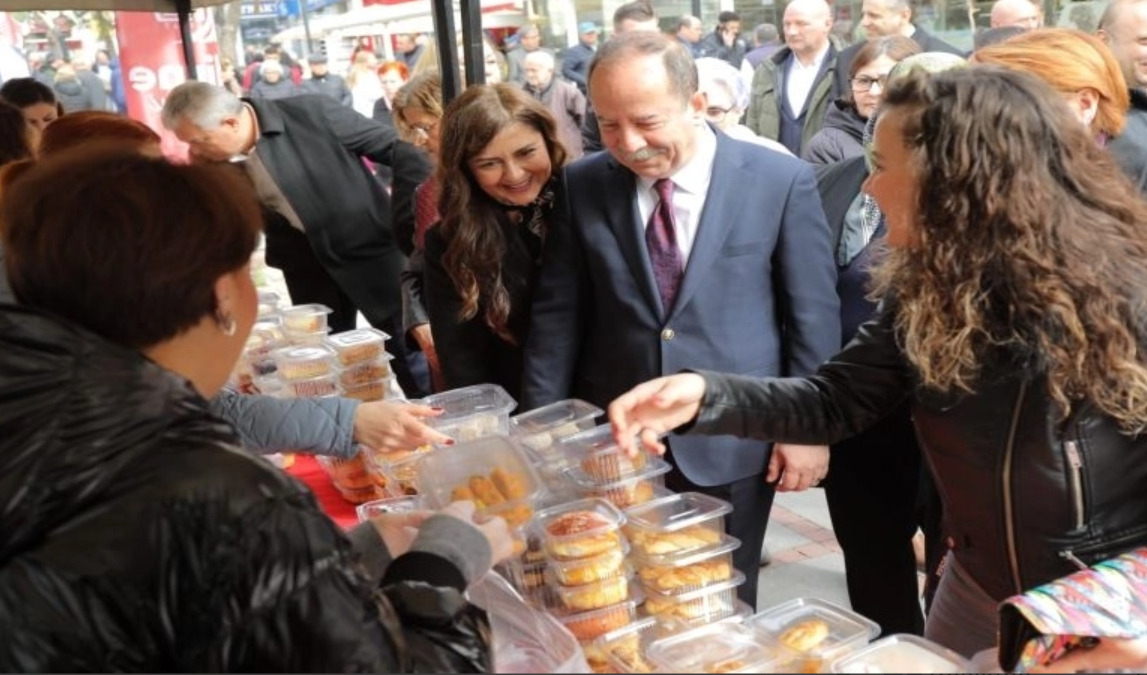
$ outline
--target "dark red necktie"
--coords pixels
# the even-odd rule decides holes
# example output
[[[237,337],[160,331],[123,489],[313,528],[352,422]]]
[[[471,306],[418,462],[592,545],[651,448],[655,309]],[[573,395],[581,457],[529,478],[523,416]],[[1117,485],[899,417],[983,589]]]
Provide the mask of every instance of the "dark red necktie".
[[[672,201],[673,191],[673,184],[670,179],[664,178],[654,182],[654,188],[659,198],[646,228],[646,242],[654,276],[663,304],[666,315],[671,311],[683,274],[682,257],[677,245]]]

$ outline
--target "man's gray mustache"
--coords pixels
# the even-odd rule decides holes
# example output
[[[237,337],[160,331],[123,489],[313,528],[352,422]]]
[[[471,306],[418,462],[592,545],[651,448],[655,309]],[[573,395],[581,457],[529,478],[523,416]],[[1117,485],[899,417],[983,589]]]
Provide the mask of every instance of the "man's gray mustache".
[[[663,154],[665,153],[662,149],[646,147],[627,155],[626,157],[627,161],[638,162],[643,162]]]

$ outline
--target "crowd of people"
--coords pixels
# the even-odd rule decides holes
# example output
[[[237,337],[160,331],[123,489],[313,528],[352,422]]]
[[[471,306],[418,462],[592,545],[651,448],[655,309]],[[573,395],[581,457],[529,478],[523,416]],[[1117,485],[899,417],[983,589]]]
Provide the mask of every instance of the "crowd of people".
[[[968,657],[997,644],[1000,601],[1147,543],[1147,465],[1136,456],[1147,421],[1147,296],[1147,75],[1140,56],[1147,0],[1111,0],[1095,34],[1049,27],[1029,0],[998,0],[991,31],[968,55],[922,30],[905,0],[864,0],[862,43],[840,44],[826,0],[790,0],[778,40],[764,25],[745,41],[736,14],[724,11],[711,34],[691,15],[664,34],[651,4],[638,0],[618,7],[608,40],[594,23],[581,23],[579,44],[559,56],[545,49],[538,25],[525,25],[507,53],[485,43],[486,81],[444,101],[435,47],[405,35],[393,62],[361,49],[343,78],[313,55],[306,73],[277,47],[255,55],[244,71],[226,67],[223,86],[187,81],[165,99],[162,123],[190,148],[187,165],[163,159],[155,130],[109,111],[69,109],[61,89],[34,78],[7,81],[0,91],[0,467],[0,667],[15,670],[263,670],[480,671],[491,667],[487,618],[464,598],[467,586],[512,552],[505,521],[473,522],[473,506],[379,517],[342,534],[303,486],[252,454],[293,448],[346,457],[360,444],[391,450],[451,441],[422,423],[438,411],[414,404],[329,398],[281,400],[229,391],[225,385],[256,317],[249,264],[261,232],[269,264],[282,270],[293,302],[328,305],[336,332],[365,321],[391,335],[394,373],[409,396],[478,384],[501,384],[526,411],[574,397],[608,410],[619,444],[664,455],[671,465],[665,486],[727,500],[742,602],[755,607],[765,531],[776,492],[824,488],[853,607],[889,633],[921,634]],[[1147,667],[1144,641],[1109,640],[1066,657],[1056,668]],[[926,539],[927,601],[920,603],[916,532]]]

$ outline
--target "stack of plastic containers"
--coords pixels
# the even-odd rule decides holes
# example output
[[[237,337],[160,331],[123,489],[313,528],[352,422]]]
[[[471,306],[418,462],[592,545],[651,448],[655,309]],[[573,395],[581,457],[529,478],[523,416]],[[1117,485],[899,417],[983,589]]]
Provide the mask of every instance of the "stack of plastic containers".
[[[814,673],[826,671],[836,659],[863,647],[880,633],[879,626],[865,617],[826,601],[809,598],[799,598],[759,613],[746,620],[745,624],[786,649],[786,658],[777,666],[781,672]]]
[[[324,305],[316,304],[294,305],[280,310],[282,326],[289,342],[296,345],[321,345],[329,333],[328,317],[333,311]]]
[[[735,589],[745,582],[744,575],[733,568],[732,552],[740,546],[740,541],[724,533],[724,518],[732,509],[728,503],[699,493],[683,493],[670,495],[630,509],[625,529],[632,546],[632,560],[646,596],[645,611],[667,630],[680,630],[726,619],[739,611]]]
[[[321,397],[335,395],[338,391],[338,374],[335,363],[335,353],[330,348],[320,345],[299,345],[284,347],[273,351],[271,355],[277,367],[277,375],[288,397]]]
[[[338,368],[337,388],[340,395],[365,401],[384,400],[393,389],[393,378],[389,362],[393,357],[385,351],[385,343],[390,337],[384,332],[371,328],[364,328],[331,335],[325,339],[325,346],[333,351]]]
[[[711,625],[659,640],[649,646],[646,656],[648,663],[661,672],[700,673],[757,673],[786,672],[781,668],[787,657],[784,650],[764,639],[752,629],[742,625]]]
[[[254,324],[248,338],[233,375],[232,383],[242,393],[261,393],[271,395],[280,388],[276,382],[263,383],[264,380],[274,380],[277,366],[271,355],[273,351],[288,345],[286,336],[281,326],[281,320],[276,314],[260,316]]]
[[[568,455],[561,450],[560,441],[594,427],[596,417],[604,412],[600,409],[576,398],[552,404],[511,418],[511,435],[525,448],[544,483],[549,493],[549,499],[554,503],[576,499],[572,484],[563,476],[562,471],[573,466]]]
[[[586,499],[545,509],[537,514],[537,526],[543,536],[547,583],[556,599],[551,601],[551,610],[579,641],[596,670],[603,666],[601,656],[594,650],[594,640],[607,633],[630,624],[635,618],[640,596],[632,585],[632,571],[625,561],[629,546],[621,529],[625,522],[625,515],[609,502],[599,499]]]
[[[609,425],[602,425],[579,434],[562,439],[560,446],[570,465],[561,471],[561,476],[569,485],[569,490],[579,498],[599,498],[607,500],[620,509],[627,509],[649,501],[664,494],[664,475],[672,467],[663,460],[641,451],[631,458],[616,445]]]
[[[838,659],[833,664],[832,670],[836,673],[931,673],[938,674],[975,672],[973,664],[958,654],[935,643],[913,635],[891,635]]]

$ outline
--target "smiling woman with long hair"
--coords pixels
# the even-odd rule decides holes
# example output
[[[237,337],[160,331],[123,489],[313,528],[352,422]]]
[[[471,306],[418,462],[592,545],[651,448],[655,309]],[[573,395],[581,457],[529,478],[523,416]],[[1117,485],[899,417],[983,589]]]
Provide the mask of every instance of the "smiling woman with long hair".
[[[446,383],[450,388],[486,382],[498,383],[516,396],[520,389],[522,350],[529,322],[529,305],[553,201],[552,178],[565,162],[566,152],[558,140],[555,123],[546,109],[514,86],[501,84],[470,87],[449,106],[442,122],[440,156],[437,170],[441,222],[426,235],[425,295],[430,321]]]
[[[641,385],[611,404],[610,414],[619,441],[629,446],[638,431],[650,447],[660,447],[653,434],[693,421],[690,432],[739,435],[795,443],[830,443],[870,427],[906,400],[943,502],[950,553],[925,628],[927,636],[968,656],[994,645],[999,601],[1147,543],[1147,356],[1147,204],[1057,92],[1031,75],[986,65],[928,76],[910,76],[891,85],[875,130],[872,172],[865,185],[887,219],[889,253],[873,273],[884,305],[848,346],[809,378],[749,379],[708,373],[675,375]]]

